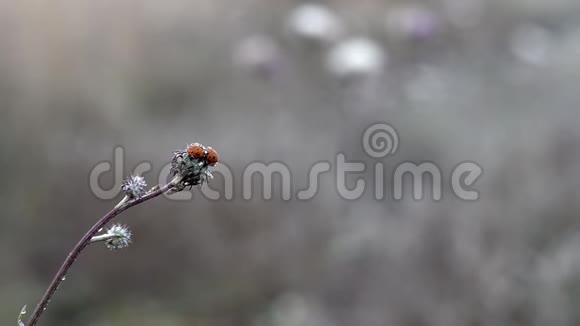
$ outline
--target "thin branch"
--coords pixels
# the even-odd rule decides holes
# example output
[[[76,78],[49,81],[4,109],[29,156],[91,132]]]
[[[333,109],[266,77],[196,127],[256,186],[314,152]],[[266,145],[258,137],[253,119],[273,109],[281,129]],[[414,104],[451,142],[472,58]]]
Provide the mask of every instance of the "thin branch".
[[[129,201],[125,198],[118,205],[105,215],[85,233],[69,254],[63,263],[44,294],[31,316],[26,326],[33,326],[37,323],[53,295],[57,290],[60,284],[64,279],[69,269],[86,246],[90,244],[90,240],[94,236],[109,222],[115,217],[127,209],[131,207],[156,197],[172,189],[181,179],[177,178],[162,187],[156,187],[143,196]]]
[[[146,185],[145,180],[139,176],[132,176],[124,181],[121,187],[126,196],[116,206],[93,225],[78,242],[66,258],[32,314],[26,326],[32,326],[36,325],[52,297],[65,277],[68,271],[83,250],[91,243],[91,239],[109,222],[118,215],[129,208],[165,193],[170,193],[182,191],[188,186],[202,185],[211,175],[209,168],[218,162],[218,153],[210,147],[205,147],[197,142],[188,146],[186,150],[178,150],[173,153],[170,172],[174,177],[172,181],[162,187],[156,186],[148,192],[144,190]]]

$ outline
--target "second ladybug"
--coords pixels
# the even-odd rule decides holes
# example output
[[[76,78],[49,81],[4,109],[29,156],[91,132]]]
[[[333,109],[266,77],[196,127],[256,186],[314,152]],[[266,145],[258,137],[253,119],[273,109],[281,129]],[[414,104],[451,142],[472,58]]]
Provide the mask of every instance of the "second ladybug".
[[[217,151],[216,151],[211,147],[207,147],[206,150],[206,159],[207,161],[209,166],[213,166],[216,164],[217,164],[219,158],[218,157]]]

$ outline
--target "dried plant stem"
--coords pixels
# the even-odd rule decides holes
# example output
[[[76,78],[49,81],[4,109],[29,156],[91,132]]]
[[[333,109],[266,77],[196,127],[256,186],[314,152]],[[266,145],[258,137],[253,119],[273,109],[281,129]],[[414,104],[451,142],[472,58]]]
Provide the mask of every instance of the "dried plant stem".
[[[115,217],[127,209],[131,207],[156,197],[172,189],[180,180],[178,177],[171,182],[161,187],[156,187],[142,197],[131,200],[124,199],[114,208],[105,215],[94,225],[88,230],[71,251],[53,279],[31,316],[26,326],[33,326],[37,323],[49,302],[63,280],[69,269],[86,246],[90,244],[90,240],[94,236],[109,222]]]

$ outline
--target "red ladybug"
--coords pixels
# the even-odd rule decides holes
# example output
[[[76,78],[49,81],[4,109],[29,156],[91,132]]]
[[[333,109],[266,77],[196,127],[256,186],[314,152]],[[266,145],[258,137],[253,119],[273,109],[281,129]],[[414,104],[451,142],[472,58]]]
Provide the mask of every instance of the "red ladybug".
[[[198,143],[193,143],[187,147],[187,151],[189,155],[195,158],[201,158],[203,157],[205,153],[204,149],[202,145]]]
[[[217,163],[219,159],[218,154],[212,147],[207,147],[206,150],[206,159],[208,163],[209,166],[213,166]]]

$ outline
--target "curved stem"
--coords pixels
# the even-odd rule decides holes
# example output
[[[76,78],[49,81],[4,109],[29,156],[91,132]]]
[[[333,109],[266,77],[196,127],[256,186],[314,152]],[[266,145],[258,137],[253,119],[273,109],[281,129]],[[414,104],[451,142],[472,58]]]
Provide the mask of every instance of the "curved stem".
[[[56,291],[63,280],[69,269],[83,250],[90,242],[91,238],[97,234],[99,230],[114,218],[125,210],[131,207],[156,197],[172,189],[178,180],[174,179],[175,180],[161,187],[157,187],[152,191],[142,197],[129,201],[123,198],[122,203],[111,210],[93,225],[78,242],[69,254],[54,277],[46,291],[31,316],[26,326],[34,326],[38,322],[48,303]]]

